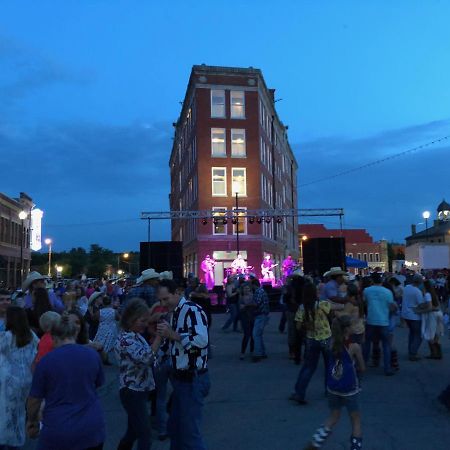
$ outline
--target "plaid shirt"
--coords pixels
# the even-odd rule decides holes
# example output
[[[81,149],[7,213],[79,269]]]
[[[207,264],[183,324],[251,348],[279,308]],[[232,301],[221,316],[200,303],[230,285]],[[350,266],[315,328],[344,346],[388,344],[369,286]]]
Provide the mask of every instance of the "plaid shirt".
[[[270,311],[269,304],[269,300],[267,294],[263,288],[261,287],[260,287],[255,290],[253,297],[254,302],[257,306],[257,313],[258,315],[265,314],[263,315],[268,315]]]
[[[127,301],[133,298],[140,298],[145,301],[148,306],[151,307],[158,301],[156,296],[156,292],[155,288],[149,285],[144,285],[133,287],[129,292],[127,296]]]

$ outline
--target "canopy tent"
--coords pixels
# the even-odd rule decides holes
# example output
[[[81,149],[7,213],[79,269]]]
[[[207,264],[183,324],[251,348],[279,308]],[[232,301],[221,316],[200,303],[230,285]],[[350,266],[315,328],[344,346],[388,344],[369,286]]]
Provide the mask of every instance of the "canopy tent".
[[[365,261],[360,260],[355,258],[352,258],[347,256],[346,259],[346,266],[349,268],[366,268],[368,267],[368,263]]]

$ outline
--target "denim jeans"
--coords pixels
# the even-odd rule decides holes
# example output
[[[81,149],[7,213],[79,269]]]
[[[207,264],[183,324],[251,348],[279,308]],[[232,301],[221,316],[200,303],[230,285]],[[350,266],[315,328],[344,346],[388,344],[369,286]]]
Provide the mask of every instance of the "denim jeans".
[[[266,350],[263,337],[264,329],[269,321],[269,316],[264,314],[259,314],[261,315],[256,316],[254,321],[253,332],[254,347],[255,349],[254,356],[259,357],[266,356]]]
[[[298,399],[305,400],[306,390],[312,377],[317,368],[317,367],[321,353],[324,359],[325,373],[325,383],[326,381],[326,377],[327,365],[329,357],[329,347],[330,339],[320,341],[310,338],[306,338],[306,344],[305,359],[300,371],[298,377],[295,387],[295,391],[297,395]]]
[[[157,428],[159,435],[167,435],[167,422],[168,418],[167,411],[167,387],[170,376],[171,368],[171,362],[169,357],[167,360],[160,363],[154,370],[154,376],[156,388],[156,406]]]
[[[382,343],[383,349],[383,353],[384,369],[385,373],[391,372],[391,347],[389,337],[390,333],[389,330],[389,326],[379,326],[366,324],[365,342],[363,346],[363,354],[366,364],[369,358],[372,344],[374,337],[378,337]]]
[[[200,429],[204,399],[208,395],[210,388],[209,373],[205,373],[194,377],[193,381],[182,381],[172,378],[173,388],[171,412],[168,423],[168,428],[171,441],[170,450],[207,450],[201,435]]]
[[[250,341],[250,352],[253,353],[254,349],[253,331],[254,325],[254,318],[251,312],[244,309],[240,311],[240,317],[244,335],[242,340],[241,349],[241,354],[245,354],[247,346]]]
[[[126,388],[122,388],[120,391],[120,398],[122,405],[127,413],[128,418],[127,429],[125,435],[121,440],[118,449],[131,450],[133,447],[135,441],[137,441],[137,450],[149,450],[151,447],[151,432],[150,417],[148,409],[148,391],[136,391]]]
[[[229,318],[223,326],[222,329],[225,330],[229,328],[232,323],[233,325],[233,331],[237,331],[237,327],[239,316],[238,318],[239,311],[238,304],[236,303],[229,303],[228,306],[230,314]]]
[[[406,322],[409,329],[408,346],[408,350],[409,356],[417,356],[418,351],[422,342],[421,320],[413,320],[405,319]]]

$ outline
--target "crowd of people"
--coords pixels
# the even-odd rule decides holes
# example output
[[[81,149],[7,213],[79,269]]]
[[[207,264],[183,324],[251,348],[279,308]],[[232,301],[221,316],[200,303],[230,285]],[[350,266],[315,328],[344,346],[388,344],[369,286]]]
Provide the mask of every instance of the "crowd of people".
[[[127,416],[126,430],[115,448],[119,450],[150,449],[153,425],[160,440],[170,439],[171,450],[206,449],[201,432],[202,407],[210,389],[208,361],[211,357],[210,329],[213,319],[208,288],[192,275],[184,282],[175,281],[170,271],[158,273],[153,269],[144,270],[132,287],[100,280],[90,283],[80,281],[50,289],[42,275],[32,271],[23,284],[23,294],[12,301],[10,292],[0,289],[0,450],[23,447],[27,436],[37,440],[37,448],[51,450],[102,450],[106,437],[105,418],[97,390],[105,383],[104,365],[118,366],[117,387],[121,404]],[[367,366],[379,367],[382,360],[385,376],[393,376],[400,368],[399,361],[404,353],[412,364],[420,359],[419,350],[424,339],[428,344],[430,353],[426,358],[442,360],[441,339],[448,319],[449,275],[442,272],[420,274],[408,271],[397,274],[375,272],[368,276],[349,277],[341,268],[333,267],[322,277],[306,276],[297,269],[285,280],[280,301],[282,313],[278,329],[283,334],[287,328],[287,354],[289,359],[301,366],[290,400],[300,405],[307,405],[307,389],[322,356],[324,363],[323,385],[331,413],[314,434],[306,449],[320,448],[338,421],[343,407],[348,411],[352,426],[350,450],[362,449],[362,436],[359,397],[362,375]],[[263,335],[270,316],[269,296],[257,278],[236,275],[228,278],[225,290],[228,314],[221,330],[242,331],[239,359],[244,360],[249,349],[252,362],[259,363],[268,357]],[[400,349],[395,340],[397,326],[408,327],[408,348]],[[450,408],[450,387],[440,395],[440,401]]]

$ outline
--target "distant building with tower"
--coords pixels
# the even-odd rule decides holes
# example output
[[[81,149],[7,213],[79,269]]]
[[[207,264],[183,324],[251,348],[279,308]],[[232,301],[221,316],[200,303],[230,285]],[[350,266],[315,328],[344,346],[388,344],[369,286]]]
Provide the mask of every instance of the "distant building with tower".
[[[237,68],[196,65],[192,69],[179,119],[174,123],[175,133],[170,160],[171,187],[170,200],[170,211],[189,211],[206,210],[214,212],[214,219],[203,220],[193,219],[173,219],[171,226],[172,241],[183,241],[183,269],[185,277],[188,273],[201,274],[201,262],[208,254],[216,260],[214,271],[216,285],[221,285],[225,271],[237,257],[239,251],[248,266],[254,267],[254,271],[259,275],[261,260],[269,254],[276,263],[280,263],[289,254],[298,258],[298,217],[270,218],[244,217],[246,210],[281,208],[286,209],[297,208],[297,162],[288,141],[287,128],[280,119],[275,108],[275,90],[267,88],[261,70],[253,68]],[[243,216],[231,221],[229,214],[237,207]]]

